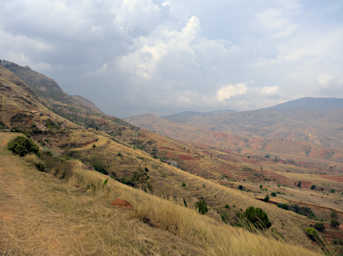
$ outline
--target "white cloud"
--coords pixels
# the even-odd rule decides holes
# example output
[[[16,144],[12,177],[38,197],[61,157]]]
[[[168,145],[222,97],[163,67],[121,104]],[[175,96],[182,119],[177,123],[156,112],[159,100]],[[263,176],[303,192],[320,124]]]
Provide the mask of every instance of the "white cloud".
[[[278,38],[287,37],[291,35],[295,32],[297,28],[296,24],[291,22],[289,17],[285,14],[284,13],[282,9],[270,8],[256,15],[258,21],[261,25],[272,33],[272,37],[274,38]]]
[[[220,0],[210,1],[184,0],[84,0],[80,1],[60,0],[12,0],[3,2],[0,9],[0,58],[4,58],[45,71],[59,82],[66,91],[90,97],[110,113],[134,113],[138,110],[146,111],[181,111],[185,108],[204,111],[222,108],[249,109],[280,101],[280,90],[284,100],[302,96],[343,95],[341,68],[343,64],[343,32],[339,9],[335,8],[341,4],[341,0],[334,0],[324,4],[298,0],[253,1],[249,0],[234,1]],[[240,85],[237,81],[252,81]],[[14,17],[13,12],[22,14]],[[269,86],[258,88],[260,84]]]
[[[262,95],[273,95],[277,94],[278,90],[279,92],[279,87],[277,86],[268,86],[270,87],[266,86],[268,87],[263,87],[260,91]]]
[[[328,87],[330,83],[334,80],[334,77],[332,75],[326,74],[320,74],[317,79],[318,83],[324,88]]]
[[[217,91],[217,99],[219,102],[223,102],[226,100],[231,98],[235,96],[243,95],[247,93],[248,89],[244,83],[241,83],[232,85],[230,84],[225,86],[221,88]]]

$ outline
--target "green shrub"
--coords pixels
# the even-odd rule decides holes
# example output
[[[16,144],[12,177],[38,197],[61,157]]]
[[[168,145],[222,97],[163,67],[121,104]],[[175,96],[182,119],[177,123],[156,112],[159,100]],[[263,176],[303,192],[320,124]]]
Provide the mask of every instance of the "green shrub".
[[[289,210],[290,206],[287,204],[282,203],[278,203],[277,206],[282,209]]]
[[[270,198],[269,195],[266,195],[264,199],[262,200],[265,202],[269,202]]]
[[[38,168],[36,169],[42,172],[47,172],[47,168],[45,164],[40,162],[39,163],[35,163],[35,167]]]
[[[272,224],[269,220],[268,215],[260,208],[248,207],[250,208],[247,208],[243,215],[249,222],[253,224],[256,228],[261,229],[266,229],[270,228]]]
[[[272,197],[276,197],[278,195],[274,192],[272,192],[271,195]]]
[[[312,185],[310,188],[311,190],[315,190],[316,189],[316,185]]]
[[[326,231],[325,230],[325,225],[322,223],[315,223],[314,227],[317,231],[322,232]]]
[[[21,156],[22,157],[30,153],[34,153],[38,155],[39,153],[39,148],[32,140],[22,136],[19,136],[9,142],[8,145],[8,149],[13,152],[13,153]]]
[[[201,214],[205,214],[209,211],[208,210],[207,204],[204,198],[200,198],[198,202],[195,203],[195,207],[197,208],[199,213]]]
[[[244,190],[244,186],[243,185],[239,185],[238,188],[240,190]]]
[[[225,206],[226,209],[230,209],[230,207],[227,203]]]
[[[334,211],[332,211],[330,215],[331,218],[333,219],[337,219],[338,216],[336,212]]]
[[[318,241],[319,239],[318,233],[317,232],[315,228],[309,227],[305,229],[305,232],[308,237],[313,241]]]

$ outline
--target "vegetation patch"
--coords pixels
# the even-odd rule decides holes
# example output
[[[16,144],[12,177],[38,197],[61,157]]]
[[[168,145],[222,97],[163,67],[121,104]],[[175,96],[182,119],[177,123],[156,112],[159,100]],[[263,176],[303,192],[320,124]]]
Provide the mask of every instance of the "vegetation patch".
[[[311,208],[307,207],[302,207],[295,204],[293,205],[291,205],[280,203],[276,205],[278,206],[278,207],[285,210],[289,210],[301,215],[306,216],[312,219],[316,217],[314,213]]]
[[[196,207],[199,213],[204,215],[205,214],[208,212],[208,207],[206,202],[204,198],[200,198],[199,201],[198,200],[195,204],[195,208]]]
[[[39,148],[32,140],[22,136],[19,136],[9,142],[8,145],[8,150],[12,151],[13,153],[18,155],[22,157],[30,153],[33,153],[37,155],[39,154]]]
[[[262,210],[261,208],[250,207],[246,209],[243,215],[252,225],[258,229],[262,229],[261,230],[270,228],[272,225],[272,224],[269,220],[267,213]]]

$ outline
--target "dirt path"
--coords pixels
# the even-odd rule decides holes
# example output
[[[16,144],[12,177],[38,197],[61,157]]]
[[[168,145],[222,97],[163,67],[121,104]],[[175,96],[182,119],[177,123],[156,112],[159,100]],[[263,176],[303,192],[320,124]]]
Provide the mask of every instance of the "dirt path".
[[[29,170],[22,159],[19,162],[17,158],[4,151],[4,148],[7,143],[6,139],[2,137],[0,143],[1,147],[0,162],[0,255],[7,253],[11,255],[71,255],[68,251],[68,246],[73,247],[67,240],[62,238],[65,228],[62,224],[57,226],[54,222],[55,215],[49,214],[49,210],[37,200],[32,192],[32,186],[35,185],[27,175]],[[65,246],[61,246],[59,241],[63,241]]]

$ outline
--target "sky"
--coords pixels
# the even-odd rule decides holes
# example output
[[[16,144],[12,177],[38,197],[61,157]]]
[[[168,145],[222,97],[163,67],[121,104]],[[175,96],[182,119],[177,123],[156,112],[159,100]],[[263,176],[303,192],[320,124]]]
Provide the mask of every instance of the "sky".
[[[26,65],[56,80],[67,93],[81,95],[91,100],[106,113],[120,117],[146,113],[165,114],[187,111],[207,111],[228,109],[243,110],[260,108],[302,97],[343,97],[343,0],[215,0],[209,1],[197,0],[12,0],[0,3],[0,58]]]

